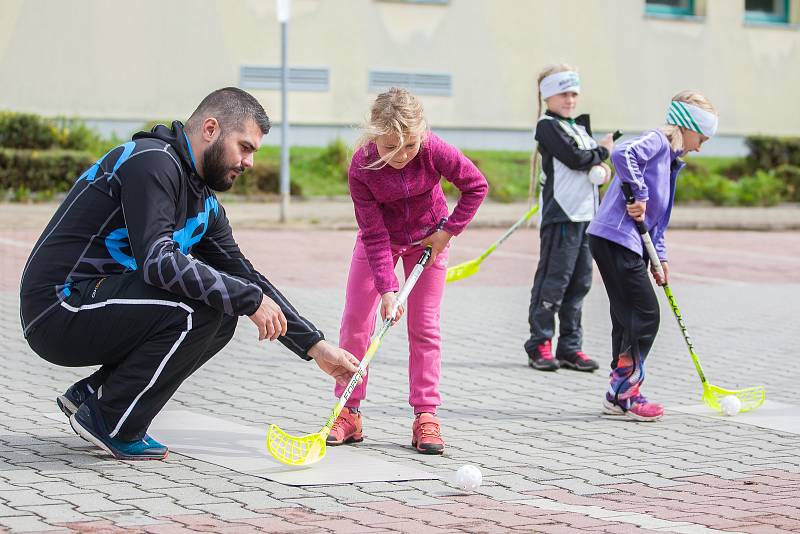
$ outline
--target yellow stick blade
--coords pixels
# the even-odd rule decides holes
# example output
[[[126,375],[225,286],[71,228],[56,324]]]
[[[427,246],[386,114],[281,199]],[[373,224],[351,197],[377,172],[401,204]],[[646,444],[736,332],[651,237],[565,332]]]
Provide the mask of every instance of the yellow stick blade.
[[[285,464],[295,466],[304,466],[311,465],[321,460],[326,455],[326,441],[327,433],[320,432],[299,437],[290,435],[285,432],[273,423],[269,429],[267,440],[267,447],[272,457]]]
[[[478,260],[472,260],[447,268],[446,281],[447,283],[463,279],[472,276],[478,272],[481,262]]]
[[[738,390],[730,390],[709,384],[708,387],[704,390],[703,399],[706,405],[718,411],[722,411],[722,407],[720,403],[721,399],[727,396],[732,395],[738,397],[741,402],[741,407],[740,412],[746,412],[754,410],[763,404],[765,399],[765,389],[762,385]]]

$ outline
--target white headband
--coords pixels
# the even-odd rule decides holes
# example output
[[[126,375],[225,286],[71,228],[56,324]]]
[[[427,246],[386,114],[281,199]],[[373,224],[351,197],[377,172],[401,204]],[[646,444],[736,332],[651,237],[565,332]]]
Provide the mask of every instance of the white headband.
[[[718,116],[691,104],[679,101],[672,101],[668,109],[666,120],[667,124],[673,124],[696,132],[707,137],[712,137],[716,133],[718,125]]]
[[[542,98],[546,99],[554,95],[569,92],[580,93],[580,81],[577,72],[571,71],[566,71],[553,74],[546,77],[542,80],[539,86]]]

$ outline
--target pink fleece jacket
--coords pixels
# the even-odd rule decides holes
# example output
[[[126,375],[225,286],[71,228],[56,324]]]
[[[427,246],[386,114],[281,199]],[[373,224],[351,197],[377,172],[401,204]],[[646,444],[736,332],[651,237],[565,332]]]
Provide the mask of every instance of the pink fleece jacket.
[[[349,186],[361,239],[364,244],[377,291],[381,294],[400,289],[394,271],[391,244],[406,245],[419,242],[433,232],[440,219],[448,216],[448,206],[440,182],[441,176],[453,183],[461,192],[461,197],[443,229],[455,236],[461,233],[474,216],[488,191],[488,183],[474,164],[456,148],[429,131],[419,152],[405,167],[399,170],[388,165],[375,169],[364,168],[379,159],[375,144],[371,143],[354,154],[349,171]]]

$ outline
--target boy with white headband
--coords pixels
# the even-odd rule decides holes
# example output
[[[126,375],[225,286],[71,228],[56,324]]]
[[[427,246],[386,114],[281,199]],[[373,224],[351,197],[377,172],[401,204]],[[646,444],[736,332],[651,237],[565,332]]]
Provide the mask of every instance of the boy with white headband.
[[[525,345],[529,365],[536,370],[553,371],[563,367],[591,373],[600,366],[582,351],[582,331],[581,318],[583,299],[590,289],[592,278],[592,263],[586,230],[598,207],[598,184],[590,179],[590,169],[603,164],[613,146],[612,135],[607,135],[599,144],[592,138],[588,114],[572,119],[581,88],[578,74],[570,66],[561,64],[546,67],[538,76],[540,96],[535,137],[538,144],[532,155],[532,182],[539,180],[541,191],[540,257],[531,292],[529,315],[530,336]],[[559,338],[554,357],[550,342],[555,334],[555,314],[559,317]],[[600,169],[600,184],[609,178],[610,169],[606,166]],[[537,151],[541,154],[542,174],[537,176],[538,160]],[[542,98],[547,106],[545,114],[541,114]]]
[[[643,221],[651,236],[663,268],[664,279],[650,265],[650,270],[657,285],[668,283],[669,272],[664,234],[669,222],[674,198],[677,175],[685,164],[678,157],[693,151],[699,151],[702,144],[716,133],[718,119],[714,108],[704,96],[692,91],[684,91],[674,97],[668,109],[665,126],[623,143],[614,149],[611,157],[618,176],[610,185],[596,217],[588,229],[591,252],[603,279],[609,299],[612,322],[612,357],[609,387],[603,401],[603,412],[610,415],[625,415],[639,421],[655,421],[663,416],[663,405],[649,402],[639,391],[645,377],[644,363],[655,339],[659,326],[659,304],[647,274],[648,259],[634,221]],[[636,202],[627,206],[621,186],[623,182],[631,184]]]

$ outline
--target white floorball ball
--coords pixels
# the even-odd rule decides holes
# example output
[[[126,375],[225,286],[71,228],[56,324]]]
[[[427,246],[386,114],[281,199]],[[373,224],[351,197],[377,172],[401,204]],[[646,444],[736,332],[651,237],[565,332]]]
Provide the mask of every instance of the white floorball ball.
[[[594,165],[590,170],[588,174],[588,178],[591,183],[597,185],[601,185],[605,183],[607,178],[607,173],[605,168],[601,165]]]
[[[465,491],[473,491],[481,485],[482,481],[482,475],[478,467],[471,465],[464,465],[458,469],[456,473],[456,483],[459,488]]]
[[[729,416],[733,416],[737,415],[740,411],[742,406],[741,401],[737,396],[733,395],[729,395],[724,397],[720,400],[720,404],[723,412]]]

